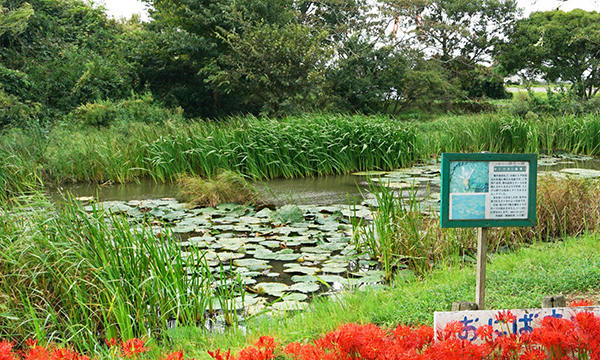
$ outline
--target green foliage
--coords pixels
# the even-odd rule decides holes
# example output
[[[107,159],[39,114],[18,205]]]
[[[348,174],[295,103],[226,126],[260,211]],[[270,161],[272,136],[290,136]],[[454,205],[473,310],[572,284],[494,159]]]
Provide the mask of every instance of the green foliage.
[[[222,67],[217,73],[209,77],[209,81],[225,92],[237,92],[245,95],[243,101],[264,114],[298,113],[312,109],[319,95],[319,88],[324,75],[325,65],[323,60],[328,58],[328,50],[324,43],[327,33],[323,31],[316,31],[304,25],[291,23],[282,25],[260,24],[256,26],[246,24],[241,32],[223,31],[224,40],[229,47],[229,51],[220,55],[218,61]]]
[[[573,92],[569,90],[562,88],[557,91],[548,88],[546,94],[540,94],[530,90],[525,94],[521,94],[510,104],[509,111],[513,114],[524,118],[529,117],[537,117],[541,115],[550,116],[584,116],[588,114],[597,114],[600,110],[600,99],[595,97],[590,99],[582,99]]]
[[[0,300],[9,309],[9,316],[0,315],[0,336],[20,343],[29,338],[58,343],[65,342],[75,343],[81,349],[95,351],[101,338],[127,338],[149,336],[157,337],[172,324],[186,326],[202,324],[207,315],[209,297],[213,296],[212,287],[215,280],[202,252],[195,248],[188,248],[184,254],[175,238],[168,233],[155,236],[149,226],[134,227],[126,219],[97,210],[89,214],[70,201],[58,206],[39,200],[26,202],[23,206],[4,207],[0,213],[0,248],[3,254],[0,260]]]
[[[197,176],[181,175],[178,180],[178,186],[180,187],[179,196],[183,201],[187,202],[192,206],[210,206],[215,207],[222,203],[255,204],[260,201],[260,197],[258,193],[246,180],[242,175],[229,170],[225,170],[219,172],[215,177],[208,179],[203,179]]]
[[[505,69],[511,73],[520,71],[520,74],[531,79],[537,75],[542,75],[549,83],[557,80],[568,81],[573,84],[571,89],[578,97],[587,99],[591,98],[597,93],[600,82],[600,75],[597,71],[599,61],[597,56],[600,44],[600,14],[577,9],[567,13],[559,10],[544,12],[533,12],[529,18],[518,21],[515,27],[508,33],[508,41],[499,48],[499,59]]]
[[[124,123],[124,124],[136,122],[153,123],[160,123],[175,119],[182,120],[181,113],[179,109],[172,111],[164,107],[159,103],[155,102],[151,94],[147,93],[141,96],[133,94],[129,99],[117,101],[99,101],[82,105],[78,107],[66,117],[70,121],[86,126],[103,127],[119,123]]]
[[[284,205],[271,214],[271,219],[273,222],[277,222],[282,224],[300,222],[304,221],[303,211],[299,207],[295,205]]]
[[[0,80],[7,94],[24,104],[38,104],[40,112],[36,115],[46,121],[57,121],[57,116],[65,113],[84,103],[102,99],[116,99],[128,96],[135,85],[136,77],[133,63],[127,59],[129,42],[124,34],[125,25],[108,20],[102,10],[93,8],[77,0],[60,1],[56,0],[49,1],[35,0],[25,3],[21,0],[5,0],[9,8],[30,8],[32,13],[21,19],[27,24],[19,29],[19,34],[9,31],[0,37],[2,48],[0,55]]]
[[[392,101],[396,99],[404,99],[397,88],[403,84],[409,67],[408,62],[403,54],[398,53],[392,46],[376,47],[374,43],[368,42],[358,36],[352,36],[340,50],[340,56],[335,67],[327,73],[327,82],[325,90],[327,94],[324,100],[333,102],[333,108],[348,112],[383,113]]]

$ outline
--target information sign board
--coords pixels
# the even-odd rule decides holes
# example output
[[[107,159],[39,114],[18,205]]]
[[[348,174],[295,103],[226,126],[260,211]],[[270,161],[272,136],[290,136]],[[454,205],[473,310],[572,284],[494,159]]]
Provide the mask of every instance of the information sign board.
[[[441,213],[441,227],[501,227],[534,226],[536,222],[535,218],[537,171],[537,154],[445,153],[442,156]]]

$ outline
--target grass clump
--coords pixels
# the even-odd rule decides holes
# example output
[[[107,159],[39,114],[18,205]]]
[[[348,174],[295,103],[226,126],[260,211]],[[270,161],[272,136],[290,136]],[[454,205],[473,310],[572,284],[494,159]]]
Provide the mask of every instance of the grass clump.
[[[188,175],[183,175],[179,177],[178,184],[180,188],[179,194],[179,198],[193,206],[210,206],[215,207],[219,204],[224,203],[255,204],[261,201],[261,197],[255,188],[251,186],[245,178],[240,174],[233,171],[223,170],[212,178],[204,179],[198,176]]]

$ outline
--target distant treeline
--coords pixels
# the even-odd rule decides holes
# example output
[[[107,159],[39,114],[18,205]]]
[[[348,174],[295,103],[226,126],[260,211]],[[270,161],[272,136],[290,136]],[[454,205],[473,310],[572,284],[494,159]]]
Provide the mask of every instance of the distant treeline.
[[[503,76],[519,71],[521,75],[570,82],[575,95],[589,98],[595,96],[597,71],[590,71],[597,56],[599,15],[582,11],[535,13],[521,21],[515,0],[417,0],[407,1],[327,0],[315,1],[293,0],[149,0],[151,21],[142,23],[137,17],[117,20],[108,19],[103,9],[77,0],[0,0],[0,127],[34,122],[53,123],[71,113],[128,99],[145,99],[168,109],[179,109],[185,117],[219,118],[223,116],[245,114],[277,116],[315,111],[396,115],[408,108],[430,109],[434,103],[448,107],[455,101],[508,97],[503,86]],[[559,59],[573,59],[563,64]]]

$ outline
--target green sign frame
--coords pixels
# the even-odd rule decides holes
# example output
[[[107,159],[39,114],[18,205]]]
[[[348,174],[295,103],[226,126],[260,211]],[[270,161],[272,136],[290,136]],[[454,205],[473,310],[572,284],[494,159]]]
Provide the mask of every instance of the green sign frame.
[[[481,228],[494,227],[527,227],[536,225],[537,155],[536,154],[467,153],[443,153],[441,159],[441,195],[440,224],[442,228],[459,227],[477,227]],[[471,176],[476,169],[482,169],[485,176],[486,167],[489,175],[490,162],[499,162],[498,166],[493,165],[494,176],[498,176],[502,180],[513,180],[509,178],[500,177],[526,177],[522,174],[528,173],[527,179],[520,180],[520,196],[510,196],[506,198],[521,198],[516,200],[502,200],[503,193],[499,192],[494,193],[495,216],[506,216],[510,218],[488,218],[490,203],[491,192],[490,188],[498,188],[498,184],[505,184],[506,192],[510,194],[512,182],[502,182],[496,179],[491,187],[489,177],[485,189],[478,192],[474,184],[471,190]],[[516,209],[527,216],[519,216],[511,219],[509,215],[505,215],[495,209],[511,209],[510,205],[517,205]],[[451,180],[453,190],[462,185],[464,191],[469,191],[473,194],[459,194],[460,191],[453,191],[452,199],[456,204],[453,210],[454,219],[450,212],[451,204]],[[468,213],[472,208],[475,214],[473,218],[456,216],[461,207],[466,207]],[[458,205],[460,199],[475,202],[475,206],[467,205]],[[524,203],[524,185],[527,186],[527,204],[518,205],[518,202]],[[460,164],[466,164],[461,167],[463,174],[455,174]],[[455,167],[451,174],[451,162],[458,162]],[[482,202],[485,210],[480,210]],[[507,202],[507,204],[497,204],[499,202]],[[522,164],[528,162],[528,167]],[[482,219],[481,211],[485,214]],[[508,207],[499,207],[503,205]]]

